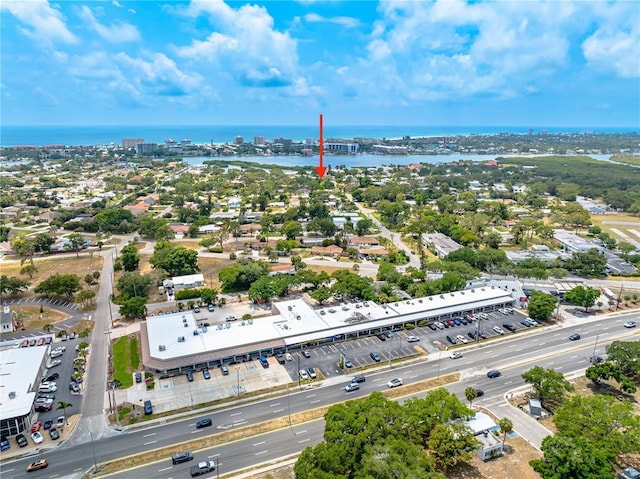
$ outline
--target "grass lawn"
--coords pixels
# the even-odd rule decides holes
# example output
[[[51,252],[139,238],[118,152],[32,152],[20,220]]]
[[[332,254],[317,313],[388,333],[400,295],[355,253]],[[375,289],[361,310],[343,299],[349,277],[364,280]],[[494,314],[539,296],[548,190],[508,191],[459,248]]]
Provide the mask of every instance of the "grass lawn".
[[[138,338],[134,335],[129,336],[123,336],[113,343],[113,379],[119,382],[122,389],[133,386],[133,378],[132,373],[138,370],[140,365],[139,348],[139,343]]]

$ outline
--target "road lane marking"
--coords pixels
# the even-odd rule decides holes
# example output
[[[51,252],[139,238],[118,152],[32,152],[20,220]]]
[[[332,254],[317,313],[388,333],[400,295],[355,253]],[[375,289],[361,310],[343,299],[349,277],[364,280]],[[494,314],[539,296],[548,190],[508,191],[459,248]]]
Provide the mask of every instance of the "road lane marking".
[[[266,441],[264,441],[257,443],[253,444],[254,448],[256,446],[262,445],[266,443]]]
[[[297,431],[297,435],[298,434],[306,433],[307,432],[306,428],[305,430]]]
[[[274,413],[278,413],[283,412],[286,410],[283,408],[281,409],[271,411]]]
[[[231,414],[232,417],[235,416],[244,414],[242,412],[239,412]]]
[[[168,467],[158,470],[158,472],[162,472],[172,469],[172,467]]]
[[[274,407],[280,405],[279,401],[278,403],[271,404],[269,407]]]
[[[266,451],[263,451],[255,453],[256,457],[258,455],[264,454],[268,452],[268,450],[264,450]]]
[[[310,404],[313,404],[321,402],[321,401],[319,398],[318,400],[310,401]]]
[[[307,442],[311,441],[310,440],[308,437],[307,439],[305,439],[297,442],[300,444]]]
[[[146,434],[142,436],[144,437],[150,437],[156,435],[155,431],[154,433]]]
[[[159,442],[157,440],[156,441],[152,441],[144,443],[143,445],[146,446]]]
[[[315,392],[314,394],[307,395],[306,398],[308,398],[315,397],[316,396]]]

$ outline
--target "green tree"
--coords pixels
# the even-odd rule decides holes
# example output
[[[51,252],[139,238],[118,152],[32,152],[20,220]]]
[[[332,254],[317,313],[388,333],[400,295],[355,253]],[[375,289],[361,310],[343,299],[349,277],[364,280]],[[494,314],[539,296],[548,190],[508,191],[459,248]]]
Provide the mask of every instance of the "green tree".
[[[67,237],[67,241],[64,245],[64,248],[67,250],[76,252],[77,257],[79,257],[79,252],[86,244],[85,239],[78,233],[72,233]]]
[[[640,341],[615,341],[606,347],[608,362],[613,362],[619,365],[624,374],[633,378],[636,383],[640,385]]]
[[[262,276],[252,283],[247,293],[248,297],[251,301],[262,303],[263,302],[269,302],[272,297],[275,296],[275,292],[272,278],[268,276]]]
[[[578,436],[562,434],[550,435],[543,439],[541,449],[544,455],[543,459],[533,459],[530,463],[534,470],[540,474],[543,479],[563,479],[567,478],[584,479],[611,479],[615,474],[612,463],[616,457],[608,451]]]
[[[0,294],[8,293],[9,295],[14,296],[28,289],[30,285],[30,282],[13,277],[8,277],[5,275],[0,276]]]
[[[281,229],[281,233],[289,240],[295,240],[296,237],[302,235],[302,228],[301,224],[297,221],[290,220],[292,221],[287,221],[282,225]]]
[[[28,275],[30,279],[32,279],[34,274],[39,270],[34,265],[28,264],[27,264],[20,269],[20,274],[24,275]]]
[[[81,290],[77,295],[76,299],[82,303],[83,307],[85,307],[93,302],[93,301],[96,296],[96,295],[95,291],[89,290]]]
[[[581,306],[585,308],[585,312],[587,312],[589,308],[595,305],[597,299],[600,297],[601,293],[598,288],[590,287],[585,287],[581,285],[573,288],[565,293],[564,298],[567,301],[572,304]]]
[[[33,257],[36,251],[36,247],[33,239],[27,237],[23,234],[15,237],[10,241],[11,249],[20,257],[22,266],[28,259],[30,265],[35,267]]]
[[[573,387],[570,382],[565,379],[563,374],[552,369],[545,369],[539,366],[536,366],[522,374],[524,381],[532,385],[535,395],[544,403],[548,401],[561,401],[566,393],[572,391]]]
[[[69,298],[73,297],[74,294],[81,289],[80,282],[80,278],[74,274],[60,274],[56,273],[40,283],[34,290],[35,293],[44,294],[51,298],[61,297],[63,296]]]
[[[309,296],[320,304],[327,300],[331,297],[331,292],[329,288],[323,287],[319,287],[321,288],[316,289],[309,293]]]
[[[513,431],[513,424],[512,422],[509,418],[505,417],[501,419],[500,419],[498,423],[500,429],[503,434],[503,446],[509,433]]]
[[[182,247],[177,247],[170,252],[161,264],[160,267],[165,270],[171,276],[189,275],[197,273],[200,269],[198,263],[198,251],[193,250]]]
[[[142,275],[137,271],[132,272],[125,272],[118,278],[116,287],[125,301],[131,298],[138,297],[147,297],[151,283],[151,279],[149,275]]]
[[[365,219],[360,219],[356,224],[356,234],[359,236],[366,236],[374,226],[372,221],[367,218],[363,218]]]
[[[473,455],[472,451],[478,448],[480,444],[477,440],[472,430],[463,424],[455,423],[446,424],[438,423],[429,435],[428,446],[432,451],[438,465],[443,468],[448,468],[456,464],[461,461],[469,461]]]
[[[469,403],[469,408],[473,407],[472,406],[472,401],[478,397],[477,391],[476,388],[472,387],[467,387],[464,392],[466,398]]]
[[[551,317],[552,314],[558,303],[558,299],[553,295],[537,290],[532,290],[528,305],[528,313],[530,318],[537,320],[546,320]]]
[[[146,312],[146,305],[147,297],[133,297],[124,301],[120,306],[119,311],[122,316],[129,318],[140,316],[143,316]]]
[[[138,268],[140,260],[140,256],[138,248],[134,244],[130,244],[123,247],[121,251],[121,259],[124,270],[128,272],[134,271]]]

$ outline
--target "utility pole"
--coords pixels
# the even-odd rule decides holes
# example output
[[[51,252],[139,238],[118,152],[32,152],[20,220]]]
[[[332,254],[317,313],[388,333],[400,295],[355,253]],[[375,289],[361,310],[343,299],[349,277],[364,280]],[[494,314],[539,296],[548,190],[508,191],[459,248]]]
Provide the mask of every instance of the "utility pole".
[[[600,335],[597,335],[595,340],[593,352],[594,361],[595,361],[596,353],[596,349],[599,336]]]

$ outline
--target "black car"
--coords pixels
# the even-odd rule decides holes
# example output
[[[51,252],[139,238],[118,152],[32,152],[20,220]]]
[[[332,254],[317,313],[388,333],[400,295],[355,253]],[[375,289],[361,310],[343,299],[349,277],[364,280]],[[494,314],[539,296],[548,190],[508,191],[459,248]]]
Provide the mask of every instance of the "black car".
[[[382,341],[386,341],[387,338],[385,334],[384,333],[380,333],[378,334],[377,335],[378,339],[380,339]]]
[[[354,377],[352,380],[352,382],[358,383],[363,382],[365,382],[366,378],[364,377],[366,376],[361,375]]]
[[[50,382],[59,379],[59,373],[53,373],[42,380],[42,382]]]
[[[476,332],[474,331],[470,331],[469,333],[468,331],[468,335],[472,340],[476,340]]]
[[[193,456],[191,452],[180,452],[172,455],[172,462],[174,465],[186,462],[193,460]]]
[[[193,373],[190,371],[189,370],[186,374],[187,379],[190,383],[191,382],[194,380]]]
[[[140,372],[136,372],[135,375],[135,382],[138,383],[142,382],[142,374]]]
[[[509,323],[504,323],[503,326],[506,329],[512,332],[516,331],[516,327],[513,324]]]
[[[435,324],[431,323],[427,325],[432,331],[436,331],[437,330],[437,326],[436,328]]]
[[[210,418],[206,418],[196,422],[196,428],[199,429],[207,427],[212,426],[212,421]]]
[[[28,442],[26,438],[23,434],[18,434],[16,437],[16,441],[19,447],[22,448],[27,446],[28,444]]]
[[[475,388],[477,389],[475,389],[476,393],[476,396],[479,397],[484,395],[484,391],[480,389]]]
[[[498,370],[489,370],[487,373],[487,377],[490,378],[496,378],[501,376],[501,372]]]
[[[582,337],[579,334],[575,333],[570,336],[569,335],[569,340],[573,341],[578,340]]]

